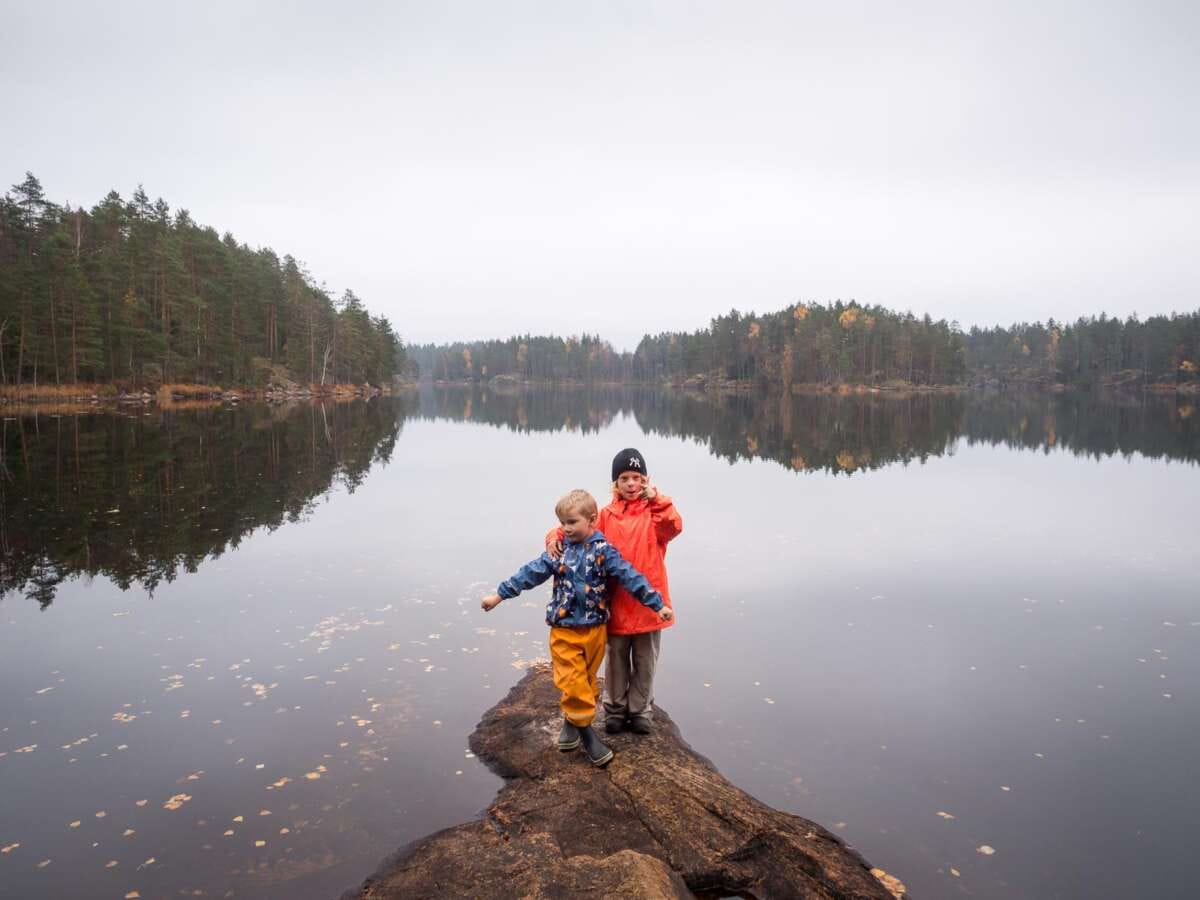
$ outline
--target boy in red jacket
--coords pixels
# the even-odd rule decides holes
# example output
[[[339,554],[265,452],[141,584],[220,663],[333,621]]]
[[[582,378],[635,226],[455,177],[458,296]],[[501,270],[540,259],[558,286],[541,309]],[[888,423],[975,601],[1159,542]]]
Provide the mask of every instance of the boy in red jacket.
[[[671,499],[650,485],[645,457],[634,448],[625,448],[612,461],[613,501],[599,512],[598,527],[625,559],[644,575],[654,589],[662,595],[665,605],[672,608],[665,565],[666,545],[682,532],[682,520]],[[606,714],[605,731],[615,734],[626,727],[638,734],[650,734],[653,714],[653,682],[663,629],[673,624],[673,620],[663,621],[618,586],[612,591],[610,620],[608,624],[604,706]],[[554,529],[547,535],[546,548],[553,555],[561,554],[562,529]]]

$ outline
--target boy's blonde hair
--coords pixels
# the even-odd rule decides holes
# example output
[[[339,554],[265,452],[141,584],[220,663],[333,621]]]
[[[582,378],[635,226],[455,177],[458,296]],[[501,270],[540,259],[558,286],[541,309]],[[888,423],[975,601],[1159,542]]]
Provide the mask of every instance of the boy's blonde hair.
[[[568,514],[572,512],[580,512],[589,519],[598,515],[598,508],[596,500],[587,490],[576,489],[567,493],[556,503],[555,514],[561,520]]]

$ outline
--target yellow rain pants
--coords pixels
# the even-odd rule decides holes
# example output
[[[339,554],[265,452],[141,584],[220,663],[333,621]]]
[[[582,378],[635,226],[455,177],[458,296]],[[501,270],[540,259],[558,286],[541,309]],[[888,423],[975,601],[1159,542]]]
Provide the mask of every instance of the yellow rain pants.
[[[597,675],[603,659],[606,645],[606,625],[596,625],[587,627],[551,627],[549,642],[554,683],[561,691],[560,705],[565,719],[579,727],[588,726],[594,719],[599,692]]]

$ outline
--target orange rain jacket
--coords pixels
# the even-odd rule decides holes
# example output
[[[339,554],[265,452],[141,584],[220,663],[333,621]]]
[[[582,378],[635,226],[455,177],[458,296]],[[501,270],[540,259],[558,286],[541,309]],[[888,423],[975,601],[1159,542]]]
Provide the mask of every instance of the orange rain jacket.
[[[632,501],[614,500],[600,511],[597,527],[627,562],[636,568],[662,596],[666,606],[674,608],[669,593],[665,559],[667,543],[682,532],[682,519],[670,498],[660,493],[652,500],[637,499]],[[608,633],[623,635],[645,633],[669,627],[675,621],[661,622],[656,612],[645,607],[618,585],[614,585],[611,601],[611,614],[608,624]],[[555,528],[548,533],[547,538],[563,539],[561,529]]]

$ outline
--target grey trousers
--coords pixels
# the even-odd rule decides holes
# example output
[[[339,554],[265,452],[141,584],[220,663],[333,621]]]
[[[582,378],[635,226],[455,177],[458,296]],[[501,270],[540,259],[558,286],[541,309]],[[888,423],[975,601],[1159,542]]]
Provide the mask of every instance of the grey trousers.
[[[653,682],[661,641],[661,629],[634,635],[608,635],[607,642],[604,707],[606,715],[620,717],[642,717],[651,721],[653,713]]]

